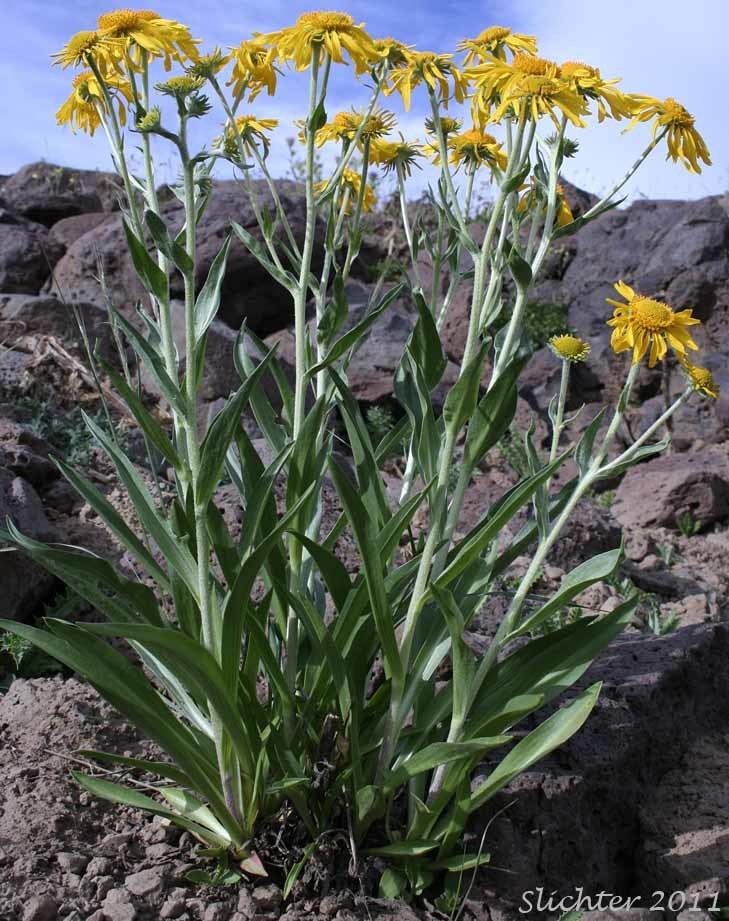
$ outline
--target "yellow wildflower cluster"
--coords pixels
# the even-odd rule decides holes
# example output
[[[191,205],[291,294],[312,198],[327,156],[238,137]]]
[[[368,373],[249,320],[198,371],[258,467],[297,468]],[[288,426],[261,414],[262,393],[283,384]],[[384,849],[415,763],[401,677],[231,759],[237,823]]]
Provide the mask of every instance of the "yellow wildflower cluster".
[[[354,170],[345,168],[341,177],[341,185],[344,196],[342,206],[345,214],[350,214],[354,211],[357,202],[362,194],[362,211],[366,213],[374,209],[377,199],[374,190],[369,183],[366,183],[362,193],[362,175]],[[315,183],[314,190],[317,194],[324,192],[329,186],[331,180],[326,180]]]
[[[292,26],[257,34],[228,50],[199,55],[198,44],[187,27],[152,10],[122,8],[100,15],[95,29],[78,32],[54,58],[57,64],[88,69],[111,86],[119,100],[130,100],[134,87],[134,72],[143,69],[151,59],[160,59],[168,70],[175,61],[193,76],[211,80],[232,61],[229,83],[236,103],[246,96],[250,102],[264,89],[272,96],[276,90],[280,67],[289,64],[299,71],[315,66],[326,75],[331,64],[352,64],[356,73],[376,80],[385,95],[400,94],[406,111],[411,105],[413,92],[423,87],[436,107],[470,99],[474,127],[460,136],[454,120],[441,118],[443,132],[449,139],[450,164],[484,163],[501,168],[502,153],[498,143],[483,142],[477,137],[491,138],[489,127],[506,119],[538,120],[544,117],[582,128],[592,113],[598,121],[627,119],[629,129],[641,122],[652,122],[655,145],[666,137],[669,157],[695,173],[711,162],[707,146],[695,126],[693,116],[675,100],[622,92],[617,78],[604,78],[598,69],[577,59],[559,63],[539,57],[536,37],[499,25],[490,26],[456,46],[463,55],[460,65],[453,54],[419,50],[393,37],[374,37],[346,11],[314,11],[301,14]],[[88,94],[84,106],[75,85],[70,98],[58,111],[58,120],[89,131],[103,119],[106,94]],[[358,129],[357,113],[340,113],[318,131],[317,143],[351,139]],[[365,141],[384,140],[394,128],[394,117],[387,113],[372,113],[372,125],[359,134]]]

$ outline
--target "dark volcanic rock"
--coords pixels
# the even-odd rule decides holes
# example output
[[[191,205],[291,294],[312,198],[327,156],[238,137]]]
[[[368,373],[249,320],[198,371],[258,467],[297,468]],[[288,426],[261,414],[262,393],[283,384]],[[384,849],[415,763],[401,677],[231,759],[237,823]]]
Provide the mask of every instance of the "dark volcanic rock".
[[[605,682],[597,706],[584,726],[571,740],[497,796],[480,816],[479,827],[494,818],[487,837],[492,866],[509,868],[509,873],[486,869],[483,876],[498,894],[519,900],[523,891],[540,886],[571,896],[580,885],[586,893],[608,892],[647,897],[670,880],[685,883],[717,878],[717,848],[703,846],[729,834],[724,807],[716,812],[717,827],[713,831],[710,801],[705,802],[707,811],[696,815],[692,827],[705,827],[706,835],[680,838],[683,854],[671,850],[675,808],[690,812],[692,798],[687,789],[679,796],[675,772],[667,775],[703,739],[723,739],[729,714],[729,633],[724,625],[705,624],[685,627],[661,639],[630,631],[617,639],[589,670],[580,686],[600,680]],[[726,892],[729,876],[726,861],[721,868],[721,892]],[[712,767],[701,781],[702,787],[711,777]]]
[[[90,213],[79,214],[64,218],[55,223],[50,230],[50,239],[66,249],[82,236],[108,220],[110,216],[108,212],[88,212]]]
[[[675,527],[677,517],[687,513],[700,525],[705,527],[726,518],[729,513],[729,461],[724,453],[716,449],[689,453],[663,456],[632,468],[625,476],[617,490],[613,511],[618,520],[627,528],[659,526]]]
[[[97,280],[97,253],[101,255],[112,300],[119,309],[129,314],[136,301],[145,296],[127,251],[120,215],[96,226],[72,243],[56,268],[55,283],[69,300],[103,304],[104,298]],[[288,292],[272,279],[235,236],[230,247],[226,277],[223,285],[219,318],[236,330],[244,320],[253,331],[263,335],[282,328],[292,320],[292,299]],[[211,264],[231,229],[231,221],[239,223],[256,237],[260,237],[251,205],[244,187],[235,181],[219,181],[214,184],[209,203],[198,226],[196,276],[198,289],[204,282]],[[305,210],[304,196],[296,184],[284,182],[279,185],[282,203],[299,244],[303,241]],[[176,198],[163,205],[163,216],[174,231],[182,226],[182,205]],[[171,278],[172,297],[181,298],[184,294],[182,278],[176,272]],[[257,192],[262,207],[270,206],[270,197],[265,187],[257,183]],[[323,229],[319,229],[314,263],[319,265],[323,244]]]
[[[8,619],[23,620],[37,612],[37,607],[49,594],[56,583],[55,579],[26,557],[16,552],[2,552],[0,556],[0,584],[2,588],[2,599],[0,603],[0,616]],[[38,495],[29,483],[6,468],[0,467],[0,521],[4,528],[6,519],[10,518],[21,532],[28,537],[40,540],[53,540],[58,538],[58,534],[47,518]]]
[[[0,209],[0,292],[21,293],[37,294],[40,290],[62,252],[62,248],[50,239],[48,232],[44,226],[25,219],[4,209]]]
[[[7,180],[2,187],[2,198],[9,207],[21,215],[50,227],[58,221],[71,216],[90,212],[109,211],[116,209],[119,196],[120,182],[115,174],[97,171],[72,169],[40,161],[26,165]]]

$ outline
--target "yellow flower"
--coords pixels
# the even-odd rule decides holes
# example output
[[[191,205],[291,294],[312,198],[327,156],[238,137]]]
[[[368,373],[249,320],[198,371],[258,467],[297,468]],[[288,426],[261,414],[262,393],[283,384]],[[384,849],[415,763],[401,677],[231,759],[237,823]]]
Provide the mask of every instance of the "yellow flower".
[[[371,142],[369,153],[370,162],[375,165],[382,166],[386,173],[400,168],[404,175],[410,177],[413,166],[418,166],[415,159],[423,156],[423,148],[419,143],[406,141],[401,135],[400,141],[391,141],[380,139],[376,139]]]
[[[123,40],[122,48],[128,49],[135,64],[140,64],[140,51],[144,51],[151,57],[163,57],[165,69],[169,71],[173,59],[181,64],[198,59],[197,41],[193,39],[189,29],[179,22],[161,17],[157,12],[150,10],[133,10],[126,7],[100,15],[98,19],[98,29],[104,37]],[[121,60],[121,54],[117,61]]]
[[[591,346],[589,342],[573,335],[569,334],[551,336],[548,343],[555,354],[564,361],[573,362],[582,362],[587,358],[591,350]]]
[[[102,113],[109,114],[107,102],[101,85],[92,71],[84,71],[75,76],[72,85],[72,91],[68,99],[56,112],[57,125],[69,124],[73,130],[77,128],[92,135],[102,123]],[[132,102],[132,90],[128,82],[119,77],[111,75],[105,78],[105,84],[110,96],[117,100],[119,121],[123,126],[126,122],[126,114],[125,101]]]
[[[634,113],[634,98],[618,90],[615,85],[620,82],[618,77],[606,80],[602,78],[599,69],[579,61],[568,61],[559,66],[559,73],[562,79],[566,80],[575,90],[587,98],[596,101],[598,121],[602,122],[607,116],[619,120],[623,117],[631,117]]]
[[[246,150],[250,150],[251,145],[259,143],[263,146],[265,154],[267,154],[269,145],[269,135],[278,125],[278,119],[270,118],[260,118],[252,114],[248,114],[235,117],[235,129],[228,123],[224,131],[224,135],[215,139],[214,144],[218,147],[222,146],[228,156],[235,157],[239,156],[238,137]]]
[[[263,42],[272,45],[279,60],[293,62],[297,70],[303,70],[310,66],[315,48],[322,50],[336,63],[344,63],[344,52],[348,53],[355,66],[357,75],[366,72],[372,64],[381,59],[372,37],[364,29],[364,23],[357,25],[349,14],[342,12],[318,11],[301,14],[293,26],[258,36]]]
[[[382,60],[392,67],[404,64],[408,59],[413,49],[413,46],[409,46],[391,37],[387,37],[379,39],[375,39],[374,44],[377,51]]]
[[[653,97],[641,96],[634,96],[635,116],[626,130],[633,128],[638,122],[645,122],[655,118],[653,133],[654,140],[661,129],[667,129],[668,158],[676,162],[680,160],[687,169],[695,173],[701,173],[700,160],[711,166],[710,154],[704,140],[695,127],[695,119],[683,106],[674,99],[669,97],[662,101]]]
[[[505,170],[507,163],[507,156],[500,143],[491,135],[474,127],[468,131],[458,134],[452,134],[447,137],[447,146],[450,152],[449,163],[457,168],[461,165],[466,165],[474,169],[484,165],[501,170]],[[440,158],[436,148],[436,155],[433,162],[440,163]]]
[[[234,62],[231,78],[227,85],[233,87],[233,94],[237,100],[246,91],[250,92],[249,98],[252,102],[264,87],[269,96],[273,96],[276,90],[277,74],[274,65],[275,52],[272,48],[268,48],[259,40],[255,38],[241,42],[237,47],[231,49]]]
[[[546,197],[534,180],[527,186],[521,187],[527,191],[521,197],[517,205],[517,213],[525,213],[532,209],[537,209],[544,213],[547,205]],[[557,184],[556,193],[557,191],[555,222],[558,227],[562,227],[574,221],[574,216],[566,197],[564,188],[561,184]]]
[[[167,80],[156,84],[155,87],[162,94],[174,97],[183,98],[199,91],[205,84],[205,78],[188,72],[187,74],[174,76]]]
[[[568,81],[561,79],[559,68],[555,62],[525,54],[517,54],[510,64],[492,55],[480,65],[466,71],[467,78],[473,81],[476,88],[472,105],[474,120],[481,122],[490,120],[497,121],[510,111],[518,118],[524,112],[535,121],[546,114],[558,125],[557,110],[578,128],[586,126],[581,116],[588,114],[587,103],[581,94]]]
[[[626,302],[607,299],[615,308],[613,318],[606,322],[612,327],[611,346],[616,353],[631,349],[633,364],[639,363],[649,350],[649,368],[665,357],[669,344],[681,359],[685,357],[687,348],[695,351],[698,347],[691,337],[687,327],[699,324],[699,320],[693,317],[691,308],[676,312],[666,304],[639,294],[621,280],[614,287]]]
[[[715,380],[710,370],[690,363],[687,358],[681,359],[681,364],[687,375],[690,383],[693,389],[715,399],[719,398],[720,390],[720,386]]]
[[[76,67],[80,66],[87,67],[91,58],[104,73],[124,54],[124,44],[121,39],[110,37],[96,30],[85,30],[77,33],[68,41],[61,51],[55,53],[51,56],[55,64],[59,64],[65,69],[70,66]]]
[[[395,128],[397,121],[394,113],[381,109],[375,109],[367,118],[365,112],[353,109],[350,111],[340,112],[335,115],[332,120],[316,132],[316,145],[320,147],[327,142],[340,140],[351,141],[361,126],[360,141],[369,141],[386,136]]]
[[[557,204],[556,223],[558,227],[566,226],[574,221],[574,216],[566,197],[564,189],[562,185],[558,183],[557,190]]]
[[[360,195],[362,179],[361,174],[354,170],[345,168],[340,179],[340,183],[343,190],[348,193],[344,209],[346,214],[351,214]],[[373,210],[376,204],[376,195],[371,185],[367,183],[364,190],[362,206],[363,212],[369,212]],[[315,184],[314,191],[318,194],[329,188],[330,180],[324,180]]]
[[[537,51],[536,37],[513,32],[509,27],[493,26],[483,30],[474,39],[465,39],[457,46],[457,50],[467,52],[464,58],[464,67],[477,60],[483,60],[489,53],[505,61],[507,49],[514,54],[521,52],[535,55]]]
[[[391,71],[389,75],[390,81],[384,88],[385,95],[389,95],[396,91],[400,93],[406,110],[410,110],[412,90],[424,81],[431,91],[437,94],[440,102],[447,107],[451,94],[459,103],[465,100],[467,88],[467,82],[463,75],[453,62],[453,54],[411,51],[405,62]],[[451,92],[451,80],[454,86]]]
[[[231,59],[232,55],[225,55],[220,48],[215,48],[212,52],[200,56],[186,69],[189,74],[207,79],[217,74],[228,64]]]
[[[462,125],[461,120],[446,116],[441,115],[439,119],[441,129],[445,137],[459,131]],[[437,135],[437,130],[436,125],[432,117],[428,117],[425,121],[425,127],[427,132],[433,135]]]

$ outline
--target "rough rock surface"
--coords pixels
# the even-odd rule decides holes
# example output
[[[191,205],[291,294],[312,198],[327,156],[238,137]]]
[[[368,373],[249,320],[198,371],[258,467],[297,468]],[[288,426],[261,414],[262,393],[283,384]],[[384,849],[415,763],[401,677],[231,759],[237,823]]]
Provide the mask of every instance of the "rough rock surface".
[[[53,266],[62,253],[62,248],[55,242],[50,239],[47,229],[40,224],[33,222],[0,207],[0,292],[37,294],[47,279]]]
[[[72,243],[56,267],[54,284],[70,301],[86,301],[103,305],[104,299],[97,280],[97,252],[102,259],[112,300],[120,310],[129,313],[143,292],[126,249],[121,215],[97,225]],[[244,319],[254,332],[265,334],[288,325],[292,317],[292,302],[290,294],[272,279],[235,236],[231,244],[221,299],[220,318],[233,328],[239,328]],[[198,226],[196,281],[198,288],[203,284],[211,264],[231,229],[231,222],[236,221],[255,236],[259,236],[250,202],[243,186],[233,181],[220,181],[215,183],[208,205]],[[301,244],[304,230],[304,200],[300,189],[293,183],[282,183],[281,192],[282,202],[296,238]],[[178,230],[182,223],[182,206],[176,198],[162,206],[163,216],[171,228]],[[171,279],[172,297],[183,297],[182,277],[174,273]],[[260,183],[256,188],[263,208],[270,204],[270,196]],[[323,243],[323,231],[318,233],[315,260],[320,259]]]
[[[0,616],[11,619],[24,619],[49,593],[57,582],[34,563],[15,552],[0,553],[0,584],[2,588],[2,597],[0,601]],[[59,537],[56,530],[46,516],[40,498],[29,483],[6,468],[0,467],[0,526],[4,528],[6,519],[10,518],[17,528],[26,536],[40,540],[53,540]]]
[[[91,170],[77,170],[41,161],[26,165],[9,178],[3,185],[0,197],[9,208],[34,221],[50,226],[61,220],[75,215],[116,209],[119,196],[120,183],[115,174]]]
[[[625,475],[617,491],[613,513],[625,528],[657,526],[676,527],[677,518],[686,514],[701,528],[724,520],[729,514],[729,462],[724,452],[716,449],[690,453],[664,455],[633,468]]]

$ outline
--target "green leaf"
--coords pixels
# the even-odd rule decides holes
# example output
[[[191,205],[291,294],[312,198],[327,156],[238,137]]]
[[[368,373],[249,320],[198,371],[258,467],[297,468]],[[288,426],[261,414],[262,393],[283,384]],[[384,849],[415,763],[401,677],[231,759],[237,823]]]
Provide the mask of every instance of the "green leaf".
[[[172,381],[168,374],[162,357],[139,331],[122,316],[118,314],[117,322],[137,353],[143,360],[163,396],[172,407],[184,418],[187,412],[187,406],[176,382]]]
[[[478,853],[472,854],[467,853],[463,854],[459,854],[435,861],[428,865],[434,870],[442,870],[455,873],[461,873],[475,869],[490,862],[491,856],[489,853]]]
[[[95,486],[62,460],[54,457],[54,462],[63,475],[76,491],[100,516],[108,528],[163,589],[169,587],[169,580],[167,574],[142,542],[129,527],[116,509]]]
[[[504,642],[529,632],[541,623],[570,602],[573,598],[593,584],[609,577],[614,573],[620,562],[623,551],[622,546],[598,555],[582,563],[565,576],[558,590],[550,600],[529,617],[505,638]]]
[[[288,899],[295,884],[308,861],[318,846],[318,841],[312,841],[304,849],[303,855],[300,860],[294,863],[287,874],[284,884],[283,891],[283,896],[284,900]]]
[[[183,275],[193,271],[194,267],[192,260],[182,245],[170,236],[167,226],[158,214],[148,209],[145,213],[145,222],[159,251],[167,258],[171,260]]]
[[[205,282],[197,297],[195,305],[195,333],[198,340],[202,338],[217,314],[221,296],[221,289],[225,274],[228,255],[231,239],[229,234],[216,255],[211,265]]]
[[[134,233],[124,217],[123,224],[128,246],[136,272],[146,291],[153,296],[159,303],[166,304],[169,300],[169,285],[167,276],[148,252],[145,245]]]
[[[397,841],[384,846],[374,848],[364,849],[362,853],[369,856],[394,857],[404,857],[404,858],[421,856],[430,852],[438,847],[438,842],[428,840],[414,839],[410,840]]]
[[[437,587],[445,587],[468,567],[482,552],[525,503],[529,501],[537,488],[557,470],[570,452],[565,452],[540,471],[537,475],[527,478],[508,492],[490,508],[487,517],[474,528],[453,548],[448,558],[448,564],[436,581]]]
[[[355,346],[392,302],[399,296],[404,288],[404,284],[400,284],[389,291],[375,308],[365,315],[362,320],[339,338],[331,347],[322,361],[309,368],[306,373],[308,380],[329,366],[351,348]]]
[[[378,895],[383,899],[396,900],[401,899],[407,891],[408,887],[408,880],[405,874],[393,868],[386,868],[382,874],[379,883]]]
[[[595,416],[585,429],[576,449],[575,456],[575,460],[580,471],[584,475],[590,467],[592,460],[592,453],[596,437],[604,416],[606,409],[604,406]]]
[[[297,280],[290,272],[280,269],[271,261],[263,244],[248,231],[236,222],[232,222],[232,229],[253,256],[263,267],[273,279],[290,291],[294,290],[297,284]]]
[[[100,359],[100,363],[115,389],[119,393],[126,403],[139,426],[153,447],[155,447],[170,465],[178,472],[182,469],[182,462],[173,445],[163,428],[146,408],[139,396],[127,383],[125,379],[104,359]]]
[[[627,460],[621,463],[612,462],[601,469],[598,474],[598,478],[611,477],[619,476],[635,465],[643,461],[662,453],[668,448],[671,443],[671,438],[667,437],[662,440],[654,444],[644,445],[637,449],[633,455]]]
[[[223,828],[224,836],[218,835],[206,828],[171,809],[166,808],[161,804],[136,790],[95,777],[90,776],[76,771],[72,771],[73,778],[82,786],[94,795],[117,804],[129,806],[149,812],[169,819],[176,824],[205,840],[211,846],[222,848],[228,848],[232,841]]]
[[[601,688],[601,682],[592,685],[568,705],[559,710],[531,732],[512,749],[483,783],[476,788],[471,797],[469,812],[474,812],[515,777],[528,769],[565,742],[581,728],[595,705]]]
[[[392,793],[412,778],[442,765],[483,753],[490,749],[498,747],[511,741],[511,736],[500,736],[491,738],[479,738],[461,742],[439,742],[433,743],[418,751],[399,764],[391,771],[386,780],[383,789],[386,794]]]
[[[405,677],[395,634],[393,615],[388,602],[380,556],[373,531],[373,523],[359,495],[341,469],[334,460],[330,459],[330,473],[358,545],[374,619],[382,648],[387,674],[401,681]]]
[[[519,376],[528,359],[526,356],[518,356],[510,362],[491,388],[480,400],[469,423],[464,456],[464,463],[471,470],[493,446],[498,443],[509,427],[514,417],[517,405],[517,384]]]
[[[515,282],[518,289],[523,290],[527,289],[531,283],[532,279],[532,273],[531,266],[522,257],[515,246],[512,246],[508,256],[508,265]]]
[[[141,524],[153,539],[168,562],[179,574],[195,598],[198,597],[197,565],[189,551],[175,539],[168,524],[155,504],[147,488],[128,457],[121,450],[91,418],[84,413],[84,421],[95,438],[113,462],[139,517]]]
[[[473,417],[477,404],[481,377],[487,346],[482,344],[477,354],[463,370],[458,379],[447,395],[443,409],[443,416],[447,430],[458,432],[468,420]]]
[[[199,505],[203,506],[208,502],[219,483],[225,462],[226,455],[236,429],[240,423],[240,417],[244,407],[267,367],[274,350],[271,350],[268,354],[244,382],[234,396],[229,399],[224,407],[213,420],[201,447],[200,469],[197,483],[196,498]]]

